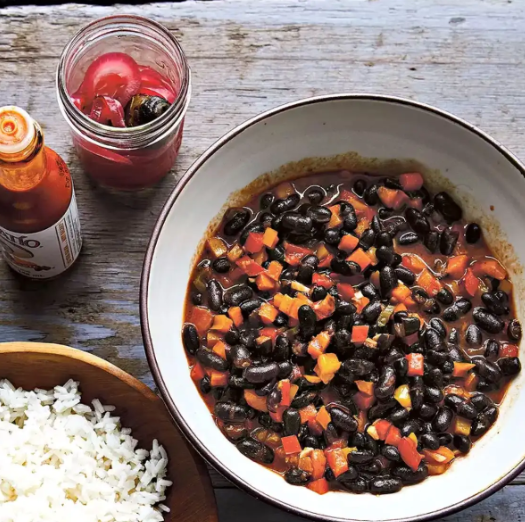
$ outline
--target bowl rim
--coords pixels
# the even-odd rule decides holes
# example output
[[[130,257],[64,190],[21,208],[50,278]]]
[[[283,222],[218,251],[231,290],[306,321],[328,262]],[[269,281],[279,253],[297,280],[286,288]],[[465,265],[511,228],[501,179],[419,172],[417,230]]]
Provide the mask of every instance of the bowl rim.
[[[229,480],[241,489],[251,495],[287,512],[314,520],[325,522],[332,522],[333,518],[320,514],[316,514],[263,495],[240,476],[229,471],[199,439],[183,418],[168,391],[160,370],[152,340],[149,324],[148,307],[148,289],[156,246],[165,222],[173,206],[187,184],[206,161],[231,140],[247,129],[275,115],[294,109],[314,104],[333,101],[376,101],[401,105],[420,110],[443,118],[454,124],[458,125],[476,135],[497,151],[519,171],[525,179],[525,165],[517,157],[498,141],[471,123],[451,113],[428,104],[400,97],[367,93],[342,93],[311,97],[291,102],[263,112],[245,121],[228,132],[212,144],[188,169],[176,185],[163,207],[155,224],[146,252],[141,277],[139,298],[141,327],[145,348],[146,356],[163,401],[182,433],[203,458]],[[514,468],[494,482],[490,487],[471,496],[455,504],[433,512],[402,519],[389,519],[388,522],[426,522],[440,517],[452,515],[485,499],[505,486],[525,469],[525,459],[521,460]],[[347,519],[347,522],[364,522],[361,520]]]

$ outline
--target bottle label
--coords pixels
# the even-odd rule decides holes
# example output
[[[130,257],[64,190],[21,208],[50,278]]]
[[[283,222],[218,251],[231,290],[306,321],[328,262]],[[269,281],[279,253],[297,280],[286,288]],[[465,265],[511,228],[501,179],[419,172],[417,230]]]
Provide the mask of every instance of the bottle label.
[[[60,220],[54,225],[40,232],[24,234],[16,233],[0,227],[0,248],[7,263],[16,271],[25,276],[35,279],[47,279],[59,275],[71,266],[77,258],[81,249],[82,241],[78,211],[74,190],[73,191],[69,208]]]

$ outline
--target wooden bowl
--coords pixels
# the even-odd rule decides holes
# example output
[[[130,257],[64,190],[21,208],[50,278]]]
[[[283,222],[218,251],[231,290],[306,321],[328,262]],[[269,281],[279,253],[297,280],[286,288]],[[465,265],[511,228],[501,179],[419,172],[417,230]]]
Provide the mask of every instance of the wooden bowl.
[[[115,415],[121,417],[122,425],[132,429],[132,434],[139,442],[139,447],[150,449],[153,439],[157,438],[169,454],[168,478],[174,482],[164,502],[171,510],[163,519],[167,522],[218,522],[214,495],[205,465],[184,440],[173,424],[172,420],[158,396],[145,385],[130,375],[102,359],[79,350],[55,344],[16,342],[12,343],[0,343],[0,379],[6,378],[16,386],[29,390],[36,388],[50,389],[57,385],[63,384],[70,378],[80,382],[83,403],[90,405],[92,399],[99,398],[103,404],[110,404],[116,407]]]

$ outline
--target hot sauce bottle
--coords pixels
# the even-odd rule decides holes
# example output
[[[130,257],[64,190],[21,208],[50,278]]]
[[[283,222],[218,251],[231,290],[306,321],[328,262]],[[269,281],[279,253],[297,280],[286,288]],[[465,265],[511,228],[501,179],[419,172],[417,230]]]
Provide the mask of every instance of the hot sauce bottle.
[[[42,130],[25,110],[13,106],[0,107],[0,250],[10,267],[19,273],[33,279],[46,279],[55,277],[69,268],[78,257],[82,244],[78,211],[70,172],[63,160],[57,153],[45,146]]]

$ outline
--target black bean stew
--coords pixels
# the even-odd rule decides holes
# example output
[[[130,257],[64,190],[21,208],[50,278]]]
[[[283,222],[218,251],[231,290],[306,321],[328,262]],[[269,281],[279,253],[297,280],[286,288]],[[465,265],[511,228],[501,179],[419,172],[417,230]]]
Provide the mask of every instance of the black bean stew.
[[[282,184],[252,200],[245,208],[230,208],[215,236],[209,239],[190,283],[182,340],[190,358],[191,373],[221,430],[244,455],[284,475],[286,481],[321,493],[342,488],[353,492],[390,493],[446,471],[454,459],[469,452],[473,443],[495,423],[507,384],[521,369],[517,345],[521,338],[521,324],[514,318],[511,283],[505,270],[486,245],[479,224],[463,222],[462,209],[446,191],[430,196],[418,172],[387,179],[345,172],[319,174]]]

